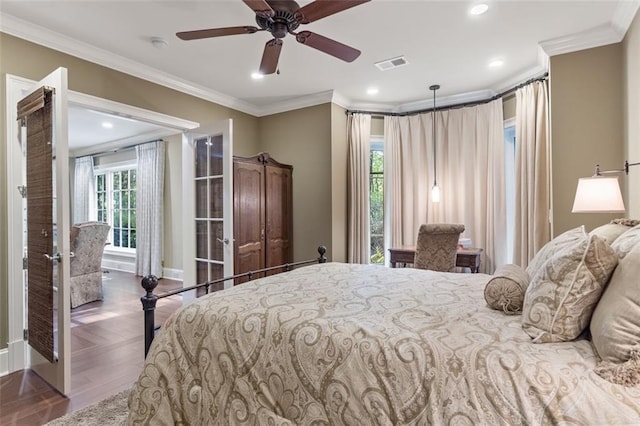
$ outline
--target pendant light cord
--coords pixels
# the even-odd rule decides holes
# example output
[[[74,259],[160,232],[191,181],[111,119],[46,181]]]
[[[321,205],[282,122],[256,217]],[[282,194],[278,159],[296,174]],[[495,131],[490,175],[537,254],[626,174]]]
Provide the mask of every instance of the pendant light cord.
[[[433,159],[434,165],[434,187],[437,186],[437,166],[436,162],[437,158],[436,127],[435,117],[436,109],[436,92],[441,86],[436,84],[429,87],[429,89],[433,91],[433,99],[432,122],[432,127],[433,145],[434,161]]]

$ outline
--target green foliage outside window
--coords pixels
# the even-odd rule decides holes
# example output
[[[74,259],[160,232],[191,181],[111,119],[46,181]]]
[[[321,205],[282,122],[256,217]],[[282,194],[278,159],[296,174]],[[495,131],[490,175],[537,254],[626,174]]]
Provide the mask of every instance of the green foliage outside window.
[[[370,262],[373,264],[384,264],[384,179],[383,170],[384,160],[383,151],[379,150],[372,150],[370,157]]]

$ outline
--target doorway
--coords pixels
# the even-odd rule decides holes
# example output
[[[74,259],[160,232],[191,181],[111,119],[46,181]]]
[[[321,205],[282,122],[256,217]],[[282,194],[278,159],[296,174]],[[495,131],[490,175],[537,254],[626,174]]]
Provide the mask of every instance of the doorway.
[[[7,168],[6,175],[8,192],[7,197],[8,209],[8,251],[7,255],[9,283],[22,283],[23,277],[22,263],[23,251],[22,199],[20,193],[16,190],[23,180],[22,153],[18,144],[12,143],[17,140],[19,131],[16,119],[15,105],[35,82],[16,76],[6,75],[7,119],[6,125],[7,139]],[[76,155],[88,155],[94,152],[116,149],[121,146],[137,143],[150,139],[179,134],[198,127],[199,123],[181,119],[80,93],[70,91],[68,97],[71,107],[81,112],[91,111],[106,116],[137,122],[148,131],[141,135],[133,135],[108,141],[103,141],[99,148],[95,146],[75,147],[70,144],[70,151]],[[6,351],[0,351],[0,366],[6,365],[8,373],[26,368],[25,343],[23,336],[23,327],[25,314],[23,289],[21,285],[8,285],[8,346]]]

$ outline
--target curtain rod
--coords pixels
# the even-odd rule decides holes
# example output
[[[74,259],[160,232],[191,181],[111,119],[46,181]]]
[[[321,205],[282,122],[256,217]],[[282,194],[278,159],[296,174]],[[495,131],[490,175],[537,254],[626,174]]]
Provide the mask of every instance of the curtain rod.
[[[395,113],[391,112],[368,111],[356,110],[348,110],[344,113],[348,115],[357,113],[368,114],[376,118],[382,118],[385,116],[405,116],[412,115],[434,111],[439,111],[467,107],[488,103],[506,96],[521,88],[538,81],[545,81],[548,77],[548,72],[546,72],[540,76],[532,78],[511,88],[506,90],[487,99],[450,105],[434,108],[430,108],[419,110]]]
[[[157,139],[130,145],[126,145],[121,147],[116,147],[103,151],[99,151],[95,153],[91,154],[87,154],[78,156],[77,158],[88,156],[94,157],[98,157],[110,155],[135,149],[138,145],[142,145],[155,142],[163,141],[162,137],[161,139]]]

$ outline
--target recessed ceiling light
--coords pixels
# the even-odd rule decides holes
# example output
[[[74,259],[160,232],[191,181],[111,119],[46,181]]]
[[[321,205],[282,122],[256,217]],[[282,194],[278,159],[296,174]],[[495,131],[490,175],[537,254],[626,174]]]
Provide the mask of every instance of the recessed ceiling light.
[[[474,5],[469,11],[470,14],[475,15],[479,15],[483,14],[488,11],[489,6],[488,5],[483,3],[479,3],[479,4]]]
[[[495,59],[491,61],[490,61],[488,65],[491,68],[496,68],[500,67],[504,65],[504,60],[500,59]]]
[[[253,72],[255,73],[252,73],[251,77],[256,80],[263,79],[264,77],[264,75],[258,72]]]
[[[375,94],[379,93],[379,89],[375,87],[369,87],[367,90],[367,94],[371,95],[375,95]]]
[[[110,129],[113,128],[113,123],[109,122],[105,122],[107,121],[103,122],[102,123],[102,127],[106,129]]]

